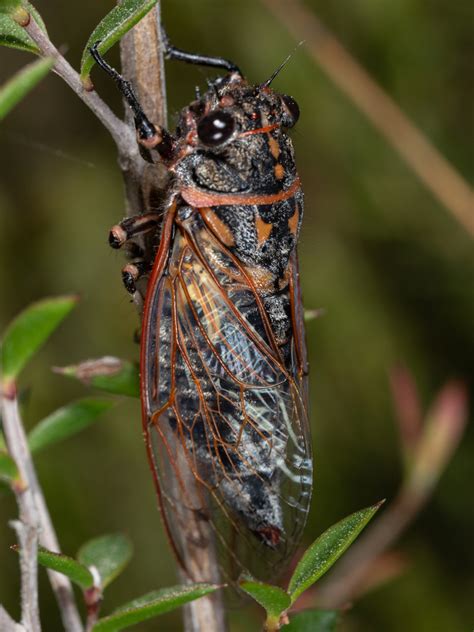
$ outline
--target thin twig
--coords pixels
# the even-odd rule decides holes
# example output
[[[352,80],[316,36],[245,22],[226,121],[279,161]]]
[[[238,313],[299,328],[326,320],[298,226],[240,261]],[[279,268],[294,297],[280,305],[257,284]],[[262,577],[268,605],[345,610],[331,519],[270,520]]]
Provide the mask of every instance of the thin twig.
[[[87,617],[85,629],[85,632],[92,632],[94,626],[99,618],[103,597],[102,589],[97,585],[95,585],[84,592],[84,597],[87,610]]]
[[[367,117],[372,124],[387,140],[431,192],[470,234],[474,236],[474,194],[470,186],[392,99],[370,76],[314,14],[302,4],[300,0],[262,0],[270,12],[274,14],[296,39],[305,41],[311,56],[335,83]]]
[[[21,619],[22,624],[25,629],[32,632],[41,632],[41,627],[39,613],[38,590],[38,572],[37,560],[38,538],[38,527],[36,523],[26,522],[31,518],[25,515],[24,507],[20,511],[21,522],[20,520],[11,521],[10,525],[16,530],[20,551],[21,591],[21,608],[22,612]]]
[[[10,616],[6,610],[0,605],[0,630],[3,632],[26,632],[25,628],[20,624],[16,623]]]
[[[16,530],[20,549],[21,591],[21,621],[26,630],[37,632],[41,630],[39,612],[37,581],[37,549],[39,522],[32,489],[28,484],[28,474],[27,457],[24,444],[26,440],[19,415],[18,406],[15,394],[9,392],[1,395],[1,414],[3,425],[3,429],[9,453],[15,462],[18,470],[21,483],[13,486],[18,504],[20,521],[12,521],[12,527]]]
[[[26,485],[26,489],[16,491],[16,495],[21,521],[25,527],[38,531],[40,543],[47,548],[56,552],[60,551],[59,545],[36,473],[28,445],[22,421],[20,416],[16,394],[12,392],[3,393],[1,401],[3,427],[9,453],[15,461],[21,478]],[[67,632],[82,632],[83,628],[75,603],[72,587],[68,579],[65,575],[48,570],[48,575],[59,606],[64,626]],[[34,621],[28,625],[24,624],[28,632],[34,632],[41,628],[33,626]],[[28,562],[30,569],[37,564],[35,548],[35,558]],[[30,601],[33,614],[35,609],[34,595],[30,595]],[[33,546],[30,541],[29,553],[32,554]],[[26,568],[26,562],[22,561],[22,569]],[[23,548],[24,542],[19,544]]]
[[[121,40],[122,70],[127,79],[131,81],[149,118],[158,124],[166,127],[167,123],[166,86],[160,24],[160,9],[159,5],[152,11]],[[177,534],[184,552],[187,565],[195,581],[220,583],[220,576],[212,532],[203,521],[196,519],[183,526],[181,533]],[[139,173],[124,169],[124,176],[126,187],[128,214],[138,214],[159,204],[164,198],[169,180],[169,175],[160,163],[151,165],[143,160]],[[224,632],[226,628],[225,615],[221,591],[192,602],[184,607],[184,619],[186,632]],[[141,244],[144,248],[146,258],[153,259],[154,253],[153,242],[146,241]],[[193,474],[189,472],[190,480],[185,483],[189,494],[193,488]],[[142,300],[147,287],[142,285],[140,288]],[[190,579],[182,572],[181,579],[186,582]]]
[[[133,160],[139,154],[134,134],[130,127],[120,120],[104,102],[95,91],[89,91],[84,88],[79,75],[59,52],[46,35],[37,24],[34,19],[31,19],[25,30],[38,47],[42,55],[56,59],[53,69],[71,88],[76,94],[94,113],[109,132],[116,143],[121,159]]]

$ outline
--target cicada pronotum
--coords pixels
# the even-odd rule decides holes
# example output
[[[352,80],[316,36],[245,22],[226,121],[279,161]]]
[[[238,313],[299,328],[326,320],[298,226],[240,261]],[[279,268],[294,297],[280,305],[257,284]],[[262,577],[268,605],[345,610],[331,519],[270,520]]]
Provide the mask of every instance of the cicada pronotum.
[[[147,287],[141,341],[141,389],[144,432],[165,526],[180,564],[187,568],[181,533],[195,520],[207,523],[219,550],[220,562],[235,572],[245,568],[262,575],[256,567],[266,566],[268,575],[281,568],[300,540],[311,500],[312,468],[307,405],[307,365],[296,247],[302,219],[303,196],[295,165],[293,147],[286,130],[296,123],[300,109],[292,98],[272,91],[271,79],[257,86],[249,85],[237,67],[227,60],[186,53],[167,44],[167,57],[225,69],[228,74],[212,82],[207,92],[182,110],[174,135],[150,123],[128,83],[105,63],[94,46],[92,53],[99,64],[114,77],[133,111],[140,145],[148,151],[156,151],[172,177],[166,201],[161,211],[126,219],[111,231],[111,245],[118,247],[140,232],[154,229],[160,237]],[[138,261],[125,267],[125,283],[132,292],[137,275],[150,272]]]

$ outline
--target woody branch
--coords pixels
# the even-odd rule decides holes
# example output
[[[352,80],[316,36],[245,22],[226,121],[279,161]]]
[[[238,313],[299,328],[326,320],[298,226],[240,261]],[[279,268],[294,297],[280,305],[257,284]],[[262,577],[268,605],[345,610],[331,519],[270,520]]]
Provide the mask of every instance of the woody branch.
[[[167,106],[163,48],[161,38],[161,14],[159,4],[121,40],[121,57],[124,76],[132,83],[142,106],[149,119],[155,123],[166,128],[167,124]],[[164,199],[168,180],[168,173],[161,163],[150,164],[143,161],[132,169],[122,169],[125,183],[127,214],[134,215],[151,210]],[[191,569],[194,580],[219,583],[219,570],[216,558],[212,533],[202,520],[188,523],[177,536],[185,552],[187,568]],[[226,627],[223,603],[220,590],[211,596],[194,601],[184,607],[184,622],[186,632],[225,632]],[[141,243],[146,259],[152,260],[154,255],[153,244],[145,239]],[[146,285],[140,284],[133,300],[140,310],[146,289]],[[186,487],[193,490],[192,473]],[[206,547],[192,545],[196,541],[208,543]],[[183,581],[190,581],[184,573],[180,572]],[[126,111],[131,125],[130,109],[126,106]]]
[[[15,462],[20,476],[20,483],[13,486],[19,510],[20,521],[15,521],[11,524],[17,533],[20,547],[20,563],[22,583],[22,626],[26,632],[39,632],[41,629],[39,617],[37,578],[37,551],[38,541],[48,549],[60,552],[59,544],[35,470],[19,410],[15,389],[13,388],[6,392],[1,393],[1,414],[5,436],[9,453]],[[82,632],[83,628],[78,614],[70,581],[66,576],[52,571],[48,571],[49,579],[57,600],[65,630],[69,632]]]

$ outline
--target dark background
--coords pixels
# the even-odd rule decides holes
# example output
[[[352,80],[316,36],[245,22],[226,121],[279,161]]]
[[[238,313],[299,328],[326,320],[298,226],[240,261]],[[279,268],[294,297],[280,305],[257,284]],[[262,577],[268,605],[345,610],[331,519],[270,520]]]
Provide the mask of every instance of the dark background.
[[[306,308],[325,307],[326,316],[307,325],[311,367],[312,424],[316,457],[315,496],[305,542],[338,519],[381,498],[393,498],[401,478],[399,444],[387,377],[389,369],[402,361],[414,372],[425,407],[448,377],[472,377],[474,350],[474,253],[470,237],[420,183],[381,137],[310,59],[302,45],[275,83],[275,89],[294,95],[303,111],[293,136],[306,196],[305,220],[300,247],[303,292]],[[119,279],[123,256],[107,248],[108,228],[123,216],[123,189],[112,142],[95,118],[60,79],[51,75],[4,121],[0,130],[0,324],[2,328],[22,307],[44,296],[79,292],[81,304],[25,372],[20,385],[28,390],[24,416],[28,428],[59,406],[87,393],[86,388],[51,373],[49,368],[107,354],[136,359],[139,350],[131,339],[138,320]],[[473,17],[468,0],[319,2],[307,2],[465,178],[472,178],[472,100],[468,81]],[[142,441],[138,402],[121,399],[104,420],[78,437],[38,455],[37,466],[64,552],[73,554],[86,539],[118,529],[129,534],[137,548],[132,564],[107,592],[104,611],[152,589],[176,583],[174,564],[163,535]],[[464,632],[473,627],[473,434],[470,429],[428,506],[396,547],[409,557],[406,573],[362,598],[345,617],[345,632],[390,631]],[[234,59],[253,82],[262,82],[297,44],[258,1],[164,0],[165,25],[177,46]],[[43,2],[36,3],[56,44],[63,44],[69,60],[77,66],[89,33],[113,3]],[[17,514],[10,494],[0,493],[0,601],[18,618],[19,578],[16,555],[7,548],[16,539],[6,523]],[[180,108],[193,98],[195,85],[214,73],[170,62],[167,67],[171,126]],[[60,630],[56,607],[45,576],[41,571],[42,617],[46,631]],[[26,53],[0,50],[0,81],[30,60]],[[121,100],[110,81],[94,73],[99,92],[119,112]],[[248,610],[233,617],[233,631],[257,629],[256,614]],[[180,629],[179,615],[168,615],[137,630]],[[107,57],[117,63],[116,49]]]

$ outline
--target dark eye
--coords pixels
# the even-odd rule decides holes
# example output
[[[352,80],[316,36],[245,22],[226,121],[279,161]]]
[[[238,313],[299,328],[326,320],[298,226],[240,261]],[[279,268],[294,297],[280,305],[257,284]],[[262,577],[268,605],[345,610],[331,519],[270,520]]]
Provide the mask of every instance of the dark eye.
[[[282,95],[281,99],[283,107],[283,120],[282,122],[285,127],[291,127],[295,125],[299,118],[300,114],[300,110],[298,105],[296,101],[291,97],[287,95]]]
[[[229,139],[233,132],[235,127],[235,122],[232,116],[228,112],[222,111],[216,111],[203,118],[198,124],[197,131],[198,136],[202,143],[209,146],[217,146]]]

